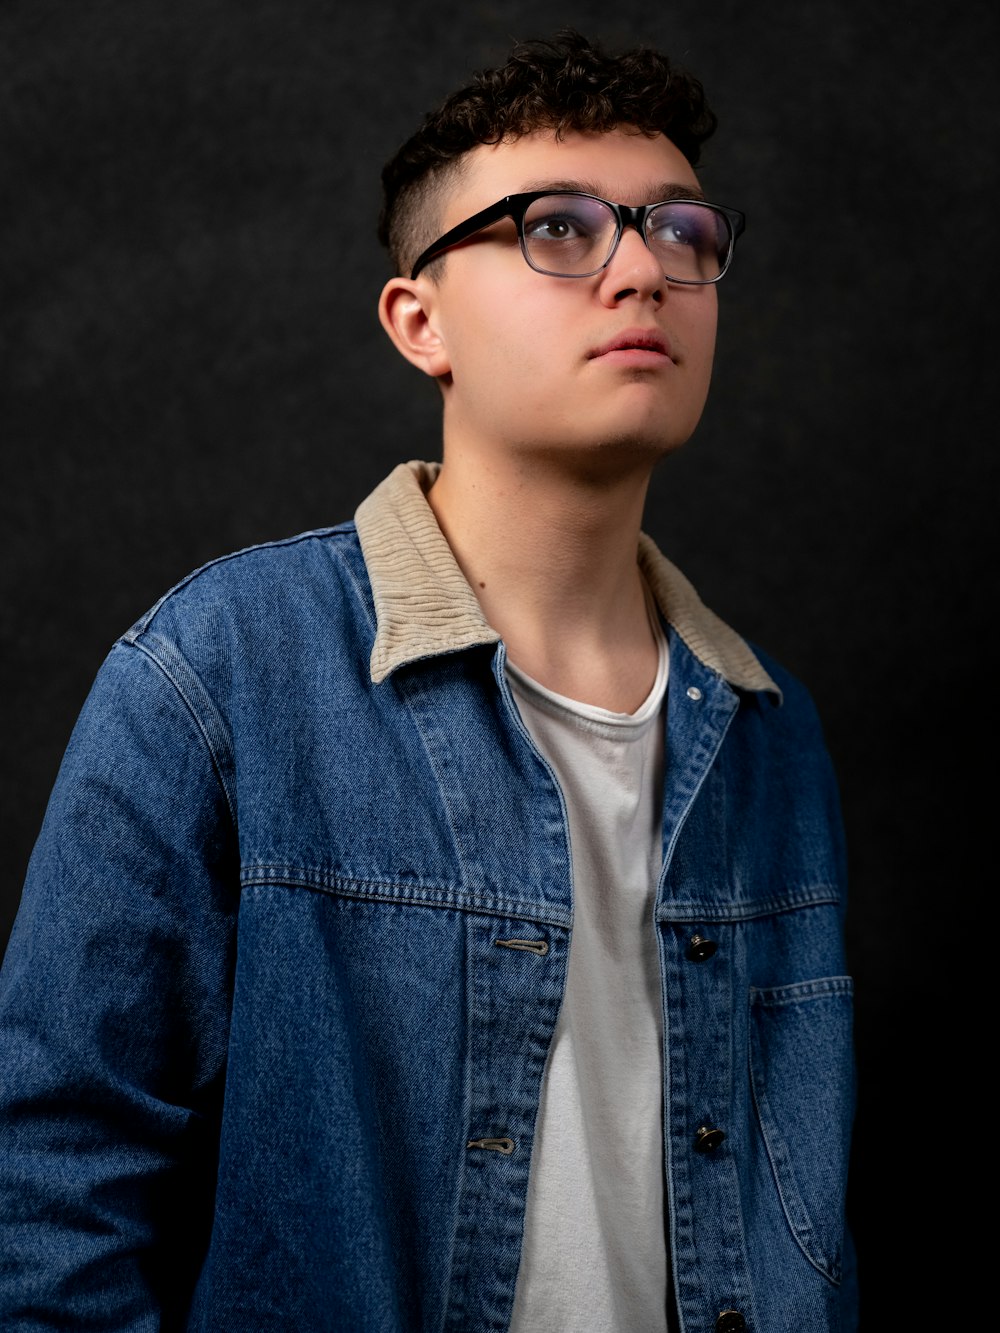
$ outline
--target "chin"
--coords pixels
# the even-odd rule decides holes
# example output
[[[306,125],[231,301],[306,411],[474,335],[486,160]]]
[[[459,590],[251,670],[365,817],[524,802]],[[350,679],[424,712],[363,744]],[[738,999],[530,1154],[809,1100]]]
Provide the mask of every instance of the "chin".
[[[654,437],[638,432],[618,432],[571,442],[562,441],[547,449],[536,441],[527,451],[535,464],[543,463],[588,484],[602,487],[619,482],[630,475],[638,479],[648,476],[664,457],[678,449],[683,441],[661,436]]]
[[[599,438],[591,447],[599,453],[615,454],[620,458],[631,455],[637,459],[657,461],[680,448],[689,439],[694,427],[689,431],[680,433],[675,430],[664,430],[654,431],[647,429],[618,429]]]

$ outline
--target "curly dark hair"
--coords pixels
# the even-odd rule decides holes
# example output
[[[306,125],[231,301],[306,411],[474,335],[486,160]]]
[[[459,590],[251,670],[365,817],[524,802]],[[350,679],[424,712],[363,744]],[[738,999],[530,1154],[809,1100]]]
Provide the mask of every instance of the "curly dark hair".
[[[626,126],[649,136],[664,133],[693,166],[697,164],[702,143],[715,131],[717,121],[699,81],[656,51],[642,46],[613,57],[573,29],[563,29],[552,38],[517,42],[503,67],[475,72],[472,83],[450,95],[439,108],[427,114],[419,130],[404,143],[382,171],[383,204],[378,227],[379,238],[388,249],[396,272],[407,273],[416,255],[434,240],[443,185],[460,167],[462,156],[480,144],[494,144],[539,130],[552,130],[557,139],[572,131],[602,133]]]

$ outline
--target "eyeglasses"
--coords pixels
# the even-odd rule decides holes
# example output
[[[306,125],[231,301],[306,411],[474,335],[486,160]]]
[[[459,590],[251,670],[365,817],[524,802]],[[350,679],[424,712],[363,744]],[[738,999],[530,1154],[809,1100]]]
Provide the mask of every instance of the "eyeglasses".
[[[505,217],[514,220],[521,250],[530,267],[543,274],[560,277],[591,277],[611,263],[625,227],[634,227],[660,264],[666,280],[680,284],[707,284],[717,282],[730,266],[736,238],[744,231],[745,217],[740,211],[698,200],[681,198],[635,207],[617,204],[586,193],[571,191],[515,193],[480,211],[444,234],[417,258],[410,275],[414,280],[426,265],[442,253]]]

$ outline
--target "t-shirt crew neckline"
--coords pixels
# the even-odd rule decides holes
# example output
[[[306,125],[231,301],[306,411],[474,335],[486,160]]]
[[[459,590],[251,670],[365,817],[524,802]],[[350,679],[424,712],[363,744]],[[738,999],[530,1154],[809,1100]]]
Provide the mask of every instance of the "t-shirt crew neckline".
[[[526,673],[508,658],[506,662],[506,670],[514,685],[529,695],[536,706],[553,715],[568,715],[577,724],[589,730],[605,730],[624,739],[629,732],[639,736],[659,713],[666,690],[669,672],[668,644],[649,585],[644,583],[647,609],[658,652],[657,672],[648,695],[635,711],[630,713],[618,712],[571,698],[548,688]]]

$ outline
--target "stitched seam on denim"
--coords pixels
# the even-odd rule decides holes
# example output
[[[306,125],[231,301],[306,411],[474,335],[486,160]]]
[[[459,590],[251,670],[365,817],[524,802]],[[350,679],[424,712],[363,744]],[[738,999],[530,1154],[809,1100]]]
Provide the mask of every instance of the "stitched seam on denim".
[[[785,1167],[780,1164],[776,1154],[778,1141],[787,1150],[764,1087],[761,1069],[764,1060],[753,1058],[756,1037],[751,1002],[750,1025],[750,1053],[749,1068],[751,1088],[759,1129],[765,1146],[782,1210],[794,1240],[812,1267],[834,1286],[840,1286],[841,1275],[835,1264],[830,1265],[813,1255],[807,1247],[806,1239],[815,1236],[815,1228],[790,1164]],[[793,1216],[796,1211],[803,1220],[797,1223]],[[787,1185],[783,1182],[784,1174],[788,1176]]]
[[[668,1215],[671,1231],[670,1263],[674,1264],[674,1286],[678,1316],[683,1328],[689,1318],[695,1326],[701,1315],[701,1294],[704,1289],[700,1252],[697,1245],[692,1168],[686,1135],[688,1119],[691,1077],[689,1071],[691,1039],[689,1035],[690,1005],[682,968],[678,968],[672,991],[666,972],[665,944],[661,952],[661,987],[664,998],[664,1137]]]
[[[207,562],[188,574],[164,593],[144,615],[122,636],[120,640],[134,645],[139,637],[145,633],[159,611],[172,597],[209,570],[253,553],[283,548],[313,540],[325,541],[332,537],[341,536],[350,537],[354,527],[353,520],[341,524],[307,531],[290,537],[252,545],[224,555]]]
[[[853,995],[853,978],[846,976],[836,976],[771,988],[750,988],[750,994],[753,1002],[764,1007],[778,1006],[782,1007],[824,998],[849,997]]]
[[[739,1309],[747,1316],[750,1329],[763,1329],[763,1324],[759,1316],[757,1286],[752,1274],[747,1233],[745,1199],[737,1171],[734,1187],[735,1202],[733,1210],[740,1241],[742,1262],[740,1275],[743,1280],[733,1294],[738,1298],[733,1307]],[[735,1040],[735,1012],[737,1001],[732,987],[737,984],[737,978],[730,974],[731,981],[729,1006],[732,1017],[729,1024],[730,1036],[730,1094],[734,1097],[743,1062],[741,1058],[742,1052]],[[732,950],[736,933],[735,928],[731,933],[730,946]],[[749,1133],[745,1140],[749,1149]],[[731,1282],[734,1289],[737,1285]]]
[[[469,1188],[470,1159],[468,1153],[461,1153],[458,1162],[453,1198],[455,1222],[450,1231],[448,1246],[448,1281],[445,1288],[442,1328],[461,1327],[460,1321],[464,1322],[465,1288],[470,1247],[467,1199]],[[468,1129],[472,1113],[474,1060],[472,1016],[468,1012],[464,1028],[463,1059],[463,1095],[462,1120]],[[465,953],[463,982],[467,992],[472,983],[469,961],[474,954],[474,923],[467,918],[462,927]]]
[[[567,924],[572,924],[576,895],[571,836],[566,798],[554,767],[536,744],[520,713],[506,674],[506,648],[501,640],[493,659],[492,670],[502,699],[512,722],[520,732],[529,748],[550,779],[558,796],[563,824],[570,888],[571,915],[567,919]]]
[[[460,1159],[455,1198],[455,1222],[452,1229],[449,1262],[449,1283],[455,1283],[455,1296],[448,1294],[445,1301],[445,1327],[449,1322],[449,1312],[464,1312],[470,1257],[470,1233],[472,1225],[468,1200],[470,1191],[470,1171],[475,1168],[467,1153],[462,1153]],[[468,1130],[471,1126],[478,1068],[475,1056],[475,1027],[472,1017],[472,995],[475,977],[476,922],[466,916],[462,931],[465,954],[463,961],[463,998],[465,1006],[464,1041],[463,1122]]]
[[[235,794],[231,792],[224,773],[222,756],[218,753],[209,730],[187,693],[176,676],[160,658],[153,653],[144,638],[142,642],[122,640],[123,646],[129,646],[142,653],[162,674],[172,686],[190,714],[210,756],[212,766],[224,794],[234,829],[237,825]],[[224,735],[225,728],[220,716],[216,713],[217,725]],[[199,686],[204,694],[206,702],[211,702],[199,680]],[[195,673],[188,667],[191,677],[197,681]]]
[[[680,904],[669,900],[657,910],[657,921],[666,924],[682,924],[688,922],[710,921],[719,923],[743,921],[816,906],[840,905],[842,895],[835,887],[823,886],[808,894],[776,897],[742,903],[733,901],[713,902],[697,900]]]
[[[419,736],[437,787],[438,792],[446,817],[456,855],[463,877],[467,879],[467,864],[476,864],[475,855],[467,856],[459,830],[460,821],[456,819],[448,794],[448,787],[438,766],[433,737],[425,726],[420,716],[420,708],[423,703],[423,697],[427,692],[427,685],[414,680],[412,688],[403,687],[400,691],[400,698]]]
[[[364,616],[374,639],[377,629],[377,616],[374,603],[374,597],[369,574],[360,545],[360,541],[357,541],[348,557],[343,560],[343,569],[354,588]],[[354,568],[354,562],[351,556],[356,556],[360,562],[364,577]]]
[[[826,1267],[815,1258],[807,1247],[804,1237],[812,1237],[813,1228],[794,1177],[788,1182],[795,1197],[790,1198],[782,1179],[783,1169],[778,1164],[772,1144],[772,1136],[768,1133],[767,1125],[775,1122],[764,1090],[758,1087],[753,1065],[751,1061],[751,1085],[759,1127],[764,1143],[782,1210],[793,1239],[811,1266],[835,1286],[838,1280]],[[799,1213],[803,1221],[796,1221],[793,1213]]]
[[[738,701],[730,708],[723,727],[715,742],[710,761],[703,764],[700,778],[690,792],[685,794],[684,808],[672,831],[668,846],[664,850],[663,863],[657,889],[657,895],[662,891],[677,844],[700,792],[719,753],[738,710]],[[732,689],[724,679],[716,673],[716,679],[721,687],[732,693]],[[673,655],[673,645],[669,644],[671,655],[672,671],[675,659]],[[719,707],[713,698],[710,705],[713,711]],[[701,735],[706,727],[713,724],[709,721],[702,724]],[[666,738],[669,755],[669,723]],[[671,632],[679,634],[671,624]],[[668,720],[669,718],[669,694],[668,696]],[[693,762],[693,758],[689,755],[689,762]],[[706,749],[703,741],[701,749]],[[685,644],[688,651],[693,651]]]
[[[400,883],[341,879],[327,874],[280,866],[255,865],[241,871],[241,883],[245,888],[295,887],[358,900],[477,911],[490,915],[536,922],[568,929],[571,923],[568,914],[558,914],[539,910],[539,905],[513,899],[485,897],[467,891],[413,886]]]

